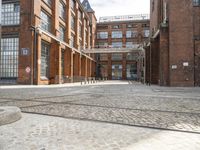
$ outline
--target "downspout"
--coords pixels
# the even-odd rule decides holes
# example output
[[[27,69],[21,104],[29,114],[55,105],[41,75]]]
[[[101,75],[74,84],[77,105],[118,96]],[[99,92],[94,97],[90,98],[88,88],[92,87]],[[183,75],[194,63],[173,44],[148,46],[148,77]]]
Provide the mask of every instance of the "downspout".
[[[1,51],[1,45],[2,31],[2,24],[1,20],[2,16],[2,0],[0,0],[0,53]],[[1,57],[1,53],[0,55]],[[1,75],[0,77],[1,79]]]
[[[33,69],[34,71],[33,58],[33,54],[34,54],[33,49],[32,51],[31,56],[32,54],[31,59],[31,85],[33,85],[34,81],[34,75],[33,77],[34,72]],[[30,24],[32,27],[32,21],[33,17],[32,19],[33,14],[32,16],[33,11],[32,13],[34,5],[33,4],[33,0],[31,0],[30,7],[31,11],[30,9],[31,12],[30,15]],[[35,45],[33,45],[33,48],[34,50]],[[31,30],[32,32],[32,29]]]

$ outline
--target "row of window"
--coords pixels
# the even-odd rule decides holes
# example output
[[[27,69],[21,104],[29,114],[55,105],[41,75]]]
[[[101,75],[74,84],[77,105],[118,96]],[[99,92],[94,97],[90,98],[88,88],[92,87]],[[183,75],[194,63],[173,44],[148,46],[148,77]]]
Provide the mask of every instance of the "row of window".
[[[126,58],[126,60],[132,61],[136,61],[138,59],[138,55],[134,53],[127,53]],[[119,53],[116,53],[111,55],[111,60],[117,61],[121,61],[123,59],[123,55]],[[99,56],[99,60],[103,61],[107,61],[108,59],[108,54],[100,54]]]
[[[113,38],[122,38],[123,36],[122,31],[112,31],[111,36]],[[97,35],[97,39],[108,39],[108,32],[98,32]],[[137,37],[137,31],[126,31],[126,38],[132,38]],[[145,37],[149,37],[149,35],[150,31],[148,30],[144,30],[143,33],[144,38]]]
[[[129,80],[137,80],[137,65],[136,63],[134,64],[127,64],[126,67],[126,78]],[[112,67],[112,79],[120,79],[121,81],[122,77],[122,68],[123,70],[122,64],[113,64]],[[102,78],[103,77],[108,77],[108,65],[102,64],[101,65],[100,70]]]
[[[52,22],[51,15],[50,15],[44,10],[42,10],[41,13],[41,28],[49,32],[51,32],[52,25],[51,22]],[[65,20],[66,16],[66,8],[65,4],[61,1],[60,0],[59,9],[59,17],[64,20]],[[61,24],[60,23],[59,30],[59,34],[60,32],[59,36],[60,40],[65,40],[65,36],[66,28]],[[71,18],[70,22],[71,28],[74,32],[75,30],[75,22],[76,18],[74,13],[71,13],[71,17],[69,18]],[[71,36],[70,45],[74,47],[74,42],[75,36],[73,32],[72,31]],[[79,36],[82,37],[82,25],[83,24],[79,23],[79,29],[78,27]],[[74,0],[70,0],[70,6],[72,9],[72,11],[75,7],[75,2]],[[81,23],[82,21],[82,17],[83,15],[80,9],[78,12],[78,17],[80,21]],[[85,24],[86,27],[86,21],[85,19],[83,23]],[[86,36],[85,34],[85,40],[86,38],[87,34]]]
[[[139,24],[128,24],[127,23],[126,28],[137,28]],[[113,24],[112,29],[121,29],[122,27],[122,25],[114,25]],[[102,25],[97,27],[100,29],[108,29],[108,25]],[[145,23],[141,25],[143,26],[141,27],[150,27],[150,25]]]
[[[110,47],[115,48],[122,48],[123,46],[127,46],[125,47],[128,48],[138,48],[139,44],[131,42],[126,42],[126,45],[122,45],[124,44],[121,42],[112,42],[111,46],[108,46],[108,43],[104,42],[99,42],[96,47],[99,48],[106,48]]]

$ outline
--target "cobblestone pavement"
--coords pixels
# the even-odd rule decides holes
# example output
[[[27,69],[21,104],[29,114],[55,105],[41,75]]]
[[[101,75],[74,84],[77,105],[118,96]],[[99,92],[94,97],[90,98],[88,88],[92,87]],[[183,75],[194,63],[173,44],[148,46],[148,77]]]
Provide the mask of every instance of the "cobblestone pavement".
[[[65,119],[57,117],[53,117],[37,115],[29,114],[24,114],[21,120],[12,124],[0,127],[0,149],[3,150],[162,150],[200,150],[200,134],[195,134],[188,133],[169,131],[155,130],[144,128],[102,123]]]
[[[97,83],[92,85],[52,87],[32,87],[24,88],[0,87],[0,106],[16,106],[21,107],[22,111],[30,114],[24,114],[25,117],[21,120],[28,123],[23,134],[27,135],[27,131],[33,132],[34,137],[27,138],[30,143],[37,142],[36,138],[38,135],[37,131],[41,133],[45,132],[46,138],[52,134],[50,133],[59,134],[62,138],[62,132],[65,127],[67,131],[69,127],[64,126],[63,123],[59,124],[59,122],[55,121],[56,126],[58,126],[57,131],[53,126],[51,129],[51,123],[45,127],[48,131],[41,129],[46,125],[41,118],[50,122],[53,117],[46,117],[38,115],[39,119],[34,115],[33,123],[28,116],[35,114],[41,114],[51,116],[58,116],[66,119],[56,118],[56,120],[72,123],[70,124],[79,130],[81,130],[76,133],[69,134],[70,130],[66,132],[66,138],[69,138],[71,134],[76,138],[81,138],[77,140],[73,139],[72,144],[68,144],[74,148],[63,147],[59,149],[78,149],[82,150],[99,149],[134,149],[139,150],[149,146],[149,144],[153,143],[152,150],[158,150],[160,145],[168,144],[167,149],[174,149],[200,150],[200,88],[175,88],[152,86],[146,86],[135,82],[117,81],[107,81],[105,82]],[[87,130],[100,130],[100,128],[106,132],[102,133],[104,137],[99,136],[100,133],[88,133],[88,136],[92,136],[95,141],[96,139],[96,146],[94,146],[92,140],[88,143],[84,143],[82,140],[93,139],[78,133],[83,132],[87,132]],[[1,131],[5,131],[0,126],[0,137],[5,136],[12,141],[13,138],[9,138],[10,131],[1,134]],[[122,145],[118,143],[123,138],[132,141]],[[38,145],[34,148],[43,150],[54,149],[50,146],[49,148],[42,148],[42,145]],[[117,132],[123,134],[123,136],[115,134],[116,131],[111,128],[118,128],[122,129]],[[106,133],[112,137],[107,138],[112,140],[107,143]],[[17,131],[18,124],[13,130],[17,136]],[[68,142],[61,138],[61,143],[68,143]],[[105,126],[109,126],[107,131],[104,130]],[[132,129],[134,133],[127,134]],[[98,126],[99,127],[89,127],[93,125]],[[44,140],[43,143],[48,142],[48,140]],[[52,146],[56,146],[54,141],[52,145]],[[27,149],[23,147],[16,149]],[[34,131],[34,127],[39,128]],[[139,129],[138,133],[134,132]],[[105,141],[100,140],[102,137]],[[37,122],[41,120],[41,124]],[[138,139],[134,137],[138,135]],[[31,138],[35,139],[31,142]],[[10,128],[13,126],[9,124]],[[116,141],[115,145],[112,143]],[[122,132],[126,129],[125,133]],[[12,147],[6,149],[12,149]],[[66,146],[65,144],[60,145]],[[83,125],[83,127],[78,127]],[[190,145],[185,143],[190,143]]]

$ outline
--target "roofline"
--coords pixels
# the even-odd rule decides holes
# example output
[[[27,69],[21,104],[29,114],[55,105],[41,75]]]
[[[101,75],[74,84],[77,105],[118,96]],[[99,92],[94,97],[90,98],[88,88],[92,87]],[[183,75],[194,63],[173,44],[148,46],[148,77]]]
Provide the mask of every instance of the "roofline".
[[[116,21],[102,22],[97,22],[97,25],[108,24],[114,23],[112,24],[117,23],[131,23],[144,22],[150,22],[150,19],[145,19],[143,20],[128,20],[120,21]]]

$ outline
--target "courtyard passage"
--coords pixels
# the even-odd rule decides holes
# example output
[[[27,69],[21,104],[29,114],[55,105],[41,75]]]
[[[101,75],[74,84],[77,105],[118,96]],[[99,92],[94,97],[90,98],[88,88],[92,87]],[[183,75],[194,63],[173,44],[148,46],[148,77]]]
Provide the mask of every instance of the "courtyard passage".
[[[128,81],[106,81],[85,85],[80,85],[80,83],[65,85],[33,86],[0,86],[0,106],[18,106],[23,111],[22,119],[14,123],[8,125],[0,126],[0,150],[25,150],[29,149],[34,150],[119,150],[158,150],[162,149],[171,150],[200,150],[200,88],[163,87],[155,86],[147,86],[136,82]]]

